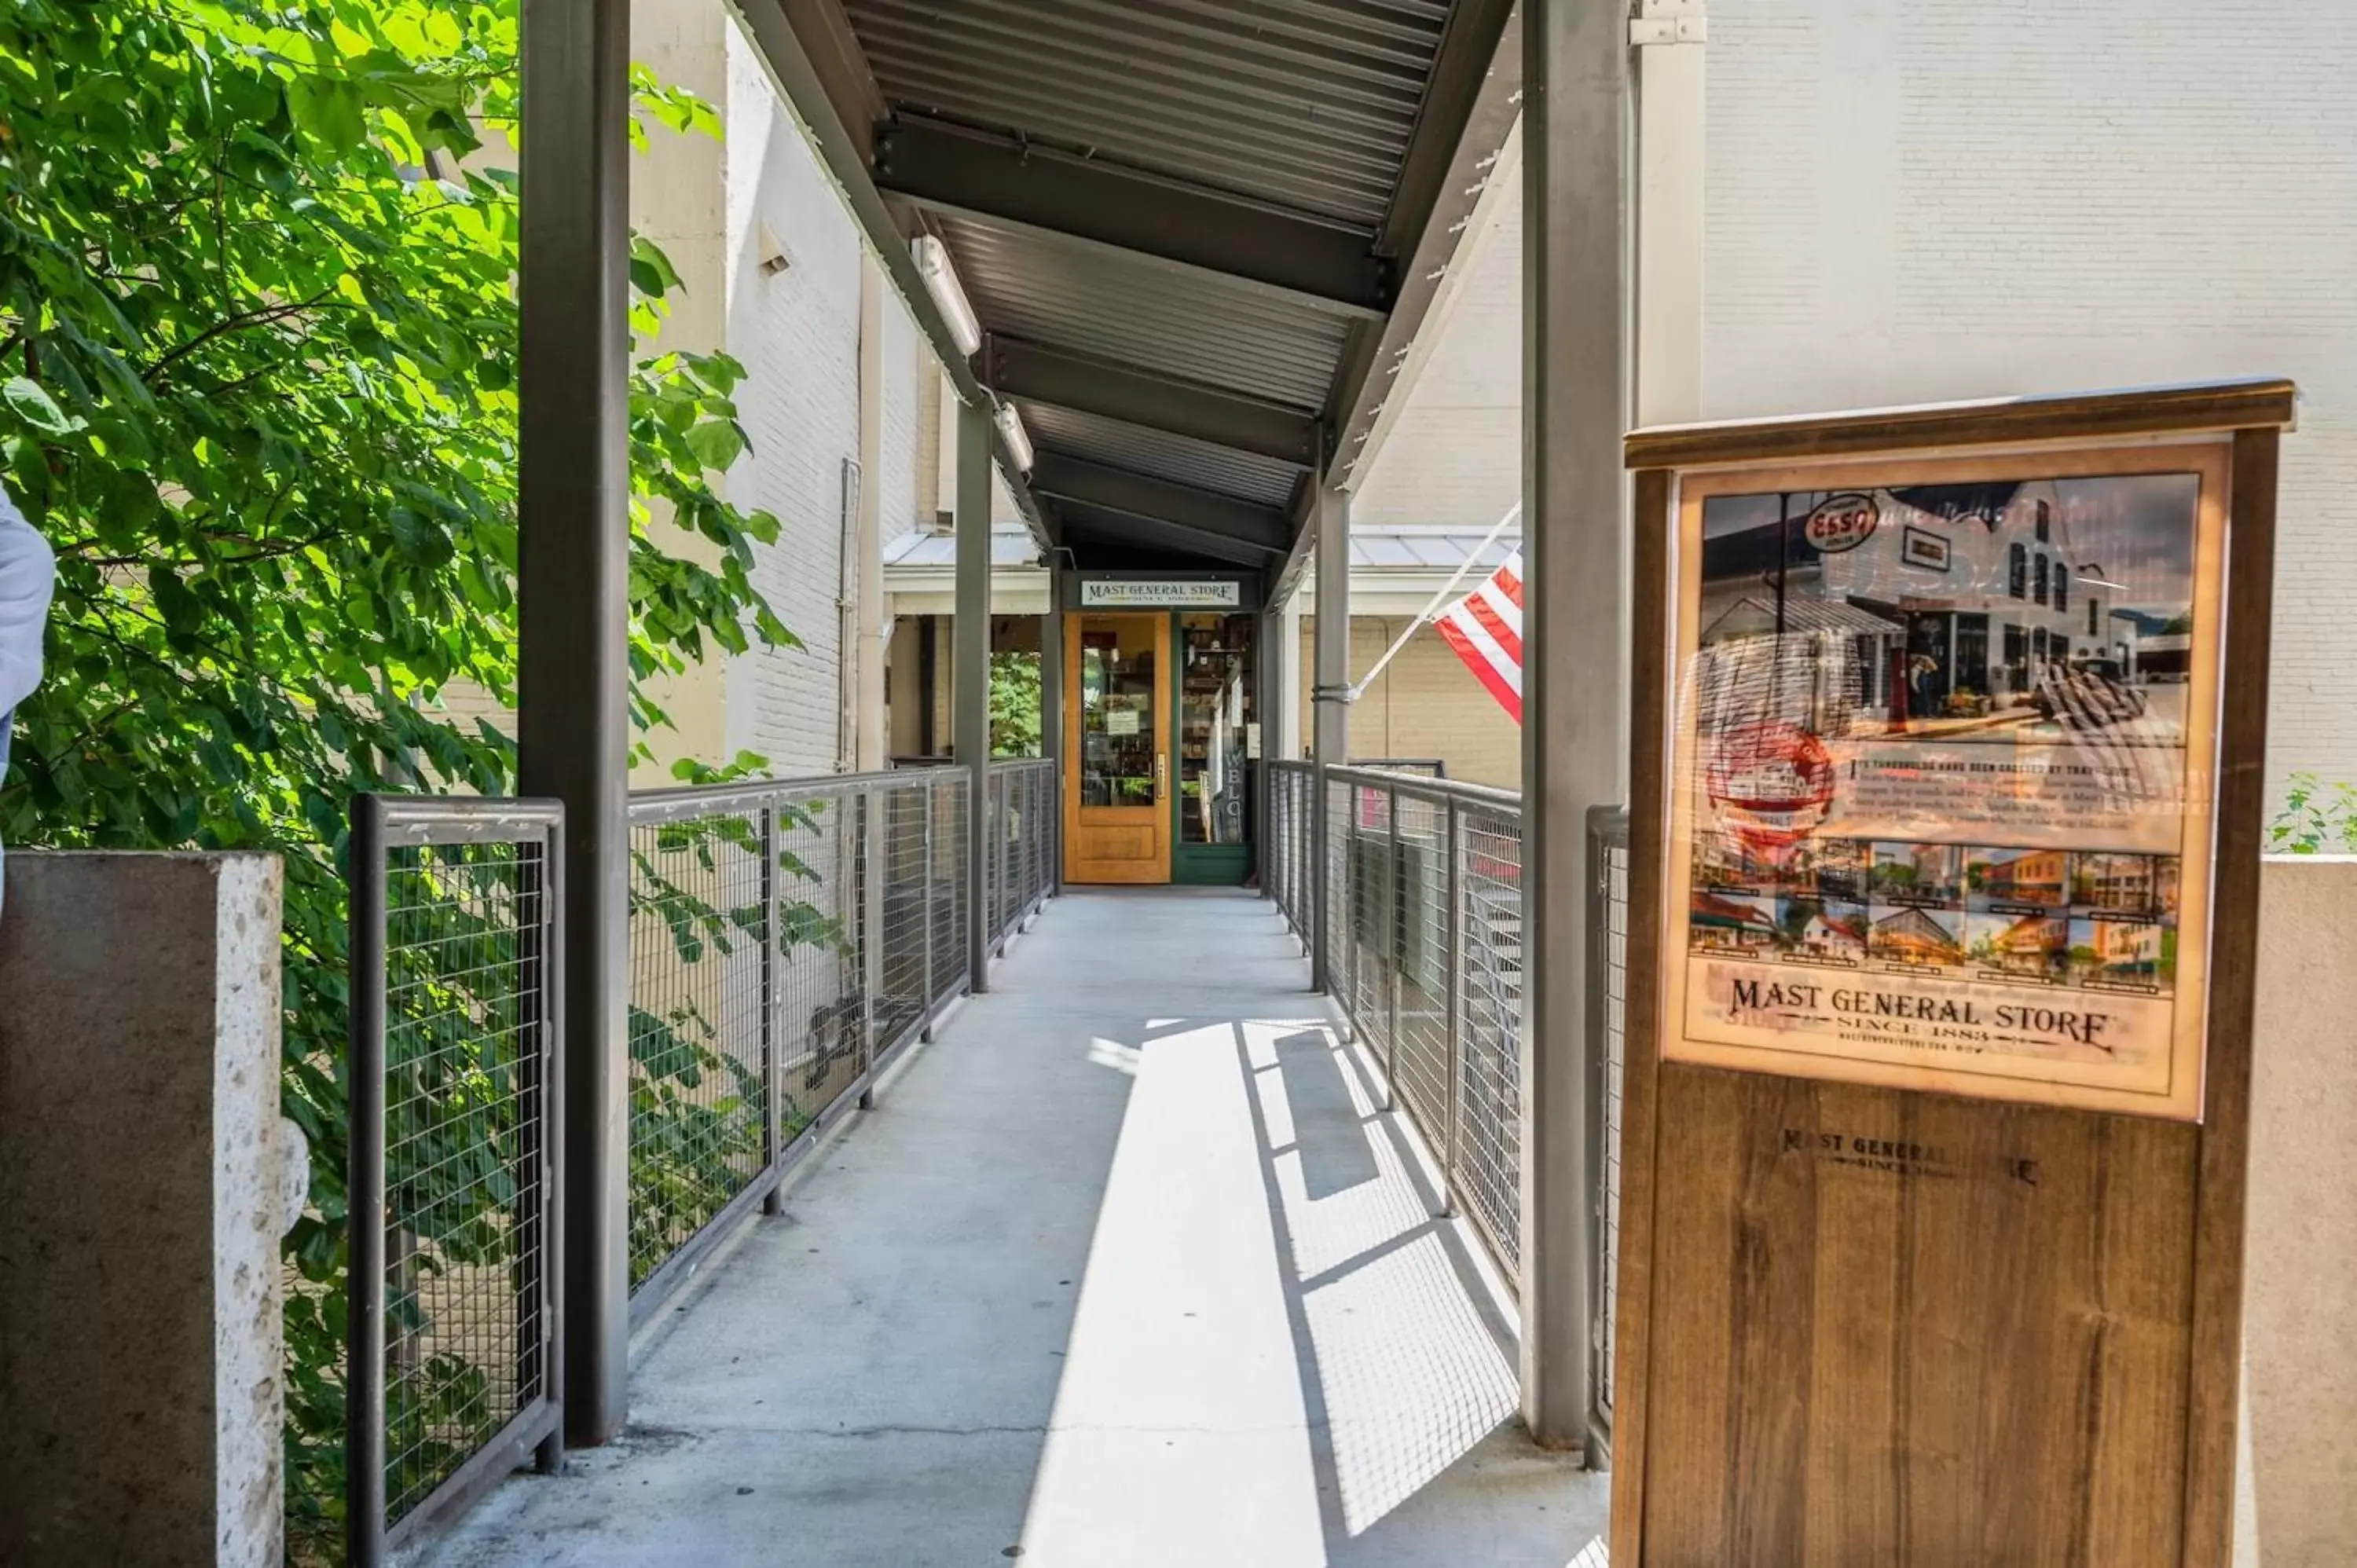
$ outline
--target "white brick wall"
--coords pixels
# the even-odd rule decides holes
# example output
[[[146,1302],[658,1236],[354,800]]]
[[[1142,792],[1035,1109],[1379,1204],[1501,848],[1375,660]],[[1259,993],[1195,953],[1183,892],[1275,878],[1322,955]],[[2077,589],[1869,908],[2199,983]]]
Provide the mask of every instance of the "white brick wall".
[[[2357,594],[2357,5],[2287,6],[2251,0],[1711,0],[1705,393],[1708,417],[2260,373],[2291,374],[2305,392],[2300,431],[2284,445],[2269,772],[2302,769],[2357,781],[2357,704],[2343,672],[2356,642],[2345,607]]]

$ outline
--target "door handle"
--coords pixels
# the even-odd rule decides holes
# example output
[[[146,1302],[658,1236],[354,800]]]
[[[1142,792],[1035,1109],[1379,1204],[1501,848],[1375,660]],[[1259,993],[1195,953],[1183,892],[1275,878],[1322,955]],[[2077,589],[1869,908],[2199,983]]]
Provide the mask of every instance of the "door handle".
[[[1167,793],[1167,754],[1157,752],[1156,761],[1155,778],[1157,799],[1164,798]]]

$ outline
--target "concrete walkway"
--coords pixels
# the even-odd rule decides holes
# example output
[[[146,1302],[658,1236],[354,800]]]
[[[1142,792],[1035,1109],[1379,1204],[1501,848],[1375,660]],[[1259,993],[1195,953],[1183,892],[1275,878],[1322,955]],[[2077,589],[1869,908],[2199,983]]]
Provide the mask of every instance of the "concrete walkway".
[[[479,1565],[917,1568],[1023,1561],[1027,1568],[1559,1567],[1600,1561],[1605,1482],[1532,1448],[1521,1433],[1501,1312],[1457,1224],[1433,1221],[1426,1180],[1351,1051],[1337,1044],[1277,915],[1249,895],[1159,891],[1075,894],[1052,903],[994,973],[994,992],[963,1006],[789,1196],[784,1216],[757,1221],[640,1348],[627,1440],[574,1458],[564,1477],[514,1478],[421,1559],[437,1568]]]

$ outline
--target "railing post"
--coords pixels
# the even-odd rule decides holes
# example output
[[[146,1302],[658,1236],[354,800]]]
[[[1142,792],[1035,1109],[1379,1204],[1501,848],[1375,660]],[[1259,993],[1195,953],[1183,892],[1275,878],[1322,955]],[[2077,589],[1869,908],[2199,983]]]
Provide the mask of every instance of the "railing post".
[[[993,904],[1001,928],[998,934],[1002,952],[1006,942],[1011,940],[1016,921],[1015,902],[1011,896],[1011,884],[1009,880],[1011,843],[1014,829],[1012,813],[1014,799],[1012,769],[1001,774],[996,782],[998,799],[996,857],[997,885]]]
[[[761,864],[759,884],[764,917],[759,979],[760,1004],[759,1040],[766,1105],[764,1119],[765,1164],[774,1170],[782,1159],[784,1141],[782,1122],[783,1075],[778,1045],[783,1001],[778,983],[779,950],[783,929],[779,868],[782,838],[780,807],[774,799],[761,810]],[[773,1216],[783,1213],[783,1196],[779,1187],[773,1185],[762,1201],[762,1212]]]
[[[348,846],[350,1002],[348,1166],[349,1259],[347,1407],[347,1548],[353,1568],[374,1568],[383,1561],[385,1535],[385,1186],[384,1066],[386,1023],[387,890],[382,803],[372,796],[356,799]]]
[[[1461,1160],[1464,1078],[1466,1074],[1465,972],[1461,821],[1458,806],[1452,798],[1443,808],[1445,895],[1444,972],[1448,1079],[1444,1128],[1442,1214],[1454,1214],[1456,1207],[1456,1184]]]
[[[888,870],[888,854],[885,848],[888,797],[882,785],[870,784],[861,794],[863,826],[859,843],[861,914],[859,949],[862,971],[862,1079],[866,1082],[856,1104],[861,1111],[873,1110],[876,1090],[871,1079],[877,1053],[877,1004],[883,982],[882,964],[885,879]]]
[[[921,904],[922,908],[922,951],[923,955],[920,1038],[929,1043],[934,1038],[934,1015],[936,997],[934,976],[935,944],[934,914],[936,868],[935,864],[935,823],[938,811],[936,773],[929,768],[924,777]]]

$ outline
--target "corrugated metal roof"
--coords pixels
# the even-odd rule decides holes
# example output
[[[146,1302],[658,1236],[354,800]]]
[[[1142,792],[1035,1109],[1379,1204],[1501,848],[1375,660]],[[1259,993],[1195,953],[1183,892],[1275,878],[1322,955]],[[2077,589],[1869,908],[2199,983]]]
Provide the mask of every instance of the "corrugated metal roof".
[[[920,529],[905,532],[883,543],[880,553],[882,564],[888,567],[952,567],[955,563],[955,536]],[[1041,560],[1039,548],[1028,531],[999,528],[993,531],[991,556],[994,567],[1037,565]]]
[[[1304,408],[1321,406],[1348,336],[1350,322],[1315,306],[1275,297],[1250,285],[1206,274],[1181,272],[1112,252],[1087,249],[984,220],[943,218],[936,226],[952,251],[957,274],[985,327],[992,330]]]
[[[1381,221],[1395,186],[1448,18],[1448,0],[846,0],[845,7],[880,90],[895,103],[1370,228]]]
[[[1017,406],[1035,446],[1272,507],[1283,507],[1292,500],[1299,471],[1285,463],[1174,434],[1147,428],[1096,415],[1017,400]]]

